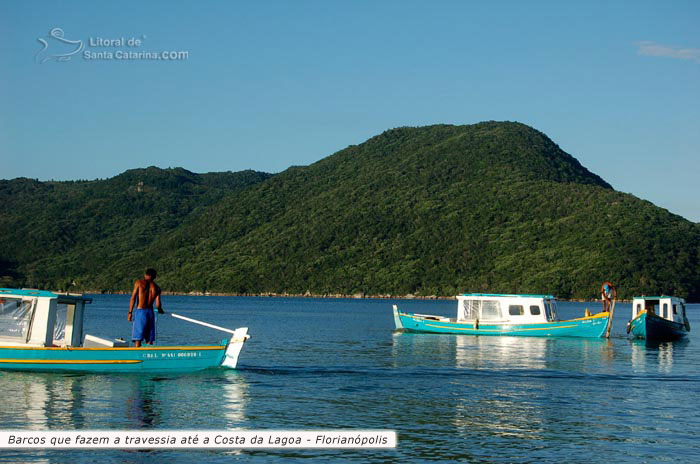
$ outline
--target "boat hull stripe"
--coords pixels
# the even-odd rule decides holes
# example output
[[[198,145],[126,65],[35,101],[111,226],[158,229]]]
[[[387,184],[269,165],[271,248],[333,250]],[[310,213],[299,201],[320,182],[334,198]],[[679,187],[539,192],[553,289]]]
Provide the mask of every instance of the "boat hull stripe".
[[[576,325],[568,325],[558,326],[554,326],[538,328],[515,327],[513,330],[522,331],[526,331],[547,330],[568,328],[577,327]],[[429,327],[446,329],[459,330],[475,330],[473,325],[470,327],[462,328],[451,326],[443,326],[431,324],[424,324]],[[492,332],[507,333],[509,329],[498,330],[500,329],[485,329],[479,328],[478,330],[481,332]]]
[[[180,351],[184,350],[189,351],[195,350],[199,351],[216,350],[223,350],[227,347],[225,345],[211,346],[166,346],[156,347],[152,346],[146,347],[65,347],[48,347],[28,346],[16,345],[14,346],[0,346],[0,349],[25,350],[49,350],[72,351],[141,351],[143,352],[155,350],[167,350]]]
[[[0,359],[0,363],[36,364],[137,364],[142,362],[142,360],[54,360],[32,359]]]

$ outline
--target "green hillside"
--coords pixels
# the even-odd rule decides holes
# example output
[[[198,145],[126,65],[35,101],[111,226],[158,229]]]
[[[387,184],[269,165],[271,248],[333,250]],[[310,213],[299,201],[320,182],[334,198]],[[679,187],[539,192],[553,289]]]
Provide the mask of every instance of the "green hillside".
[[[538,131],[518,123],[487,122],[468,126],[443,125],[389,130],[357,146],[351,146],[310,166],[293,168],[258,182],[253,182],[205,202],[193,197],[189,214],[179,214],[171,227],[159,228],[148,214],[138,217],[149,224],[138,229],[152,240],[151,230],[160,230],[156,240],[145,242],[124,230],[118,237],[99,228],[100,220],[80,237],[51,237],[52,250],[40,258],[30,250],[14,255],[5,250],[16,248],[20,237],[0,251],[0,260],[18,263],[12,268],[26,284],[54,288],[74,281],[82,289],[125,290],[146,265],[155,265],[161,272],[161,285],[168,290],[246,293],[448,295],[466,291],[551,293],[564,298],[594,298],[602,280],[614,280],[623,296],[642,293],[670,293],[700,300],[700,226],[633,196],[617,192]],[[14,227],[2,208],[2,231]],[[121,248],[106,253],[99,243]],[[19,196],[36,197],[28,192]]]
[[[146,169],[133,169],[108,180],[65,182],[40,182],[30,179],[0,180],[0,235],[4,238],[0,243],[0,286],[26,285],[44,288],[66,289],[75,281],[81,287],[92,285],[91,275],[100,272],[109,274],[112,266],[124,259],[139,258],[144,250],[181,225],[186,218],[200,213],[207,207],[229,194],[268,178],[269,174],[251,171],[196,174],[181,168],[165,169],[151,167]]]

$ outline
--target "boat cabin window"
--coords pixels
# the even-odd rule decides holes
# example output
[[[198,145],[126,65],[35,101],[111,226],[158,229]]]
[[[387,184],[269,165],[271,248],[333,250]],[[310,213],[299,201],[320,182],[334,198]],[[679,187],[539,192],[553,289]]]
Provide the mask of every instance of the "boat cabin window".
[[[509,305],[509,315],[514,316],[520,316],[524,315],[524,309],[522,305]]]
[[[533,315],[540,315],[541,313],[540,307],[537,305],[531,305],[530,308],[530,314]]]
[[[501,320],[502,316],[500,302],[496,300],[464,300],[462,308],[462,320],[473,320],[477,319],[484,320]]]
[[[481,309],[480,320],[498,320],[502,319],[500,304],[498,301],[490,300],[482,300],[481,303]]]
[[[18,339],[26,341],[31,320],[33,304],[33,300],[24,300],[17,298],[0,298],[0,337],[4,337]]]
[[[67,305],[59,303],[57,305],[55,326],[54,327],[54,342],[63,341],[65,340],[65,332],[67,316]]]
[[[473,320],[478,318],[479,314],[480,304],[480,300],[463,300],[463,305],[462,320]]]
[[[677,307],[677,305],[675,304],[673,304],[673,314],[676,315],[678,314]]]
[[[640,303],[637,303],[636,308],[635,314],[639,315],[642,310],[642,307]]]
[[[662,317],[664,318],[668,318],[668,305],[669,304],[665,303],[663,305],[663,312]]]

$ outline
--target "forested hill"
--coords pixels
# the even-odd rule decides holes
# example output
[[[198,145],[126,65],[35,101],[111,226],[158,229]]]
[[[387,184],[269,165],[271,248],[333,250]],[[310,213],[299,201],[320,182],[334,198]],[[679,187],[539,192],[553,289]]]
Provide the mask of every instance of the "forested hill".
[[[665,292],[700,300],[700,226],[633,196],[620,193],[565,152],[542,133],[520,123],[488,122],[465,126],[440,125],[389,130],[357,146],[352,146],[309,166],[292,168],[273,176],[253,172],[203,176],[192,182],[193,173],[153,170],[170,180],[151,192],[137,174],[123,180],[116,196],[102,195],[99,202],[80,201],[83,206],[65,209],[97,186],[134,173],[130,171],[111,180],[82,183],[40,183],[18,180],[0,183],[0,230],[8,239],[0,250],[5,282],[48,288],[127,290],[146,265],[157,267],[161,273],[160,283],[166,290],[238,293],[452,295],[465,291],[551,293],[564,298],[595,298],[602,280],[614,280],[623,296]],[[47,205],[38,217],[26,217],[5,202],[10,196],[17,207],[39,203]],[[134,201],[143,201],[152,209],[135,207]],[[131,227],[120,227],[126,216]]]
[[[44,182],[23,178],[0,182],[0,286],[26,286],[53,289],[86,288],[94,284],[93,276],[97,274],[109,275],[117,264],[124,260],[139,259],[144,250],[180,226],[185,219],[202,213],[206,208],[232,193],[267,179],[270,174],[251,171],[196,174],[181,168],[165,169],[152,167],[145,169],[133,169],[108,180],[64,182]]]

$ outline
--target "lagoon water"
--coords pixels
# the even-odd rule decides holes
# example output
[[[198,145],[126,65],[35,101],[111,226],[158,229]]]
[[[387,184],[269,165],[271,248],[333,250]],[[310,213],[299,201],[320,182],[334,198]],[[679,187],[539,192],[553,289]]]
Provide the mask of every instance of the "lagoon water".
[[[627,339],[624,332],[631,305],[618,304],[611,340],[546,339],[393,333],[392,300],[315,299],[309,298],[164,297],[165,309],[226,327],[248,326],[253,338],[244,348],[236,371],[217,369],[186,375],[158,376],[0,372],[0,429],[312,429],[396,429],[399,444],[394,450],[148,450],[144,451],[0,450],[0,462],[142,463],[151,462],[300,462],[312,460],[347,462],[420,462],[443,461],[482,462],[700,462],[700,373],[700,305],[689,305],[689,319],[695,330],[687,341],[651,345]],[[126,317],[129,296],[96,295],[88,313],[86,332],[107,338],[131,334]],[[221,333],[165,316],[159,319],[159,344],[211,343],[223,338]],[[456,301],[408,301],[397,301],[401,308],[414,312],[454,315]],[[587,306],[598,311],[599,304],[559,303],[561,318],[580,317]]]

